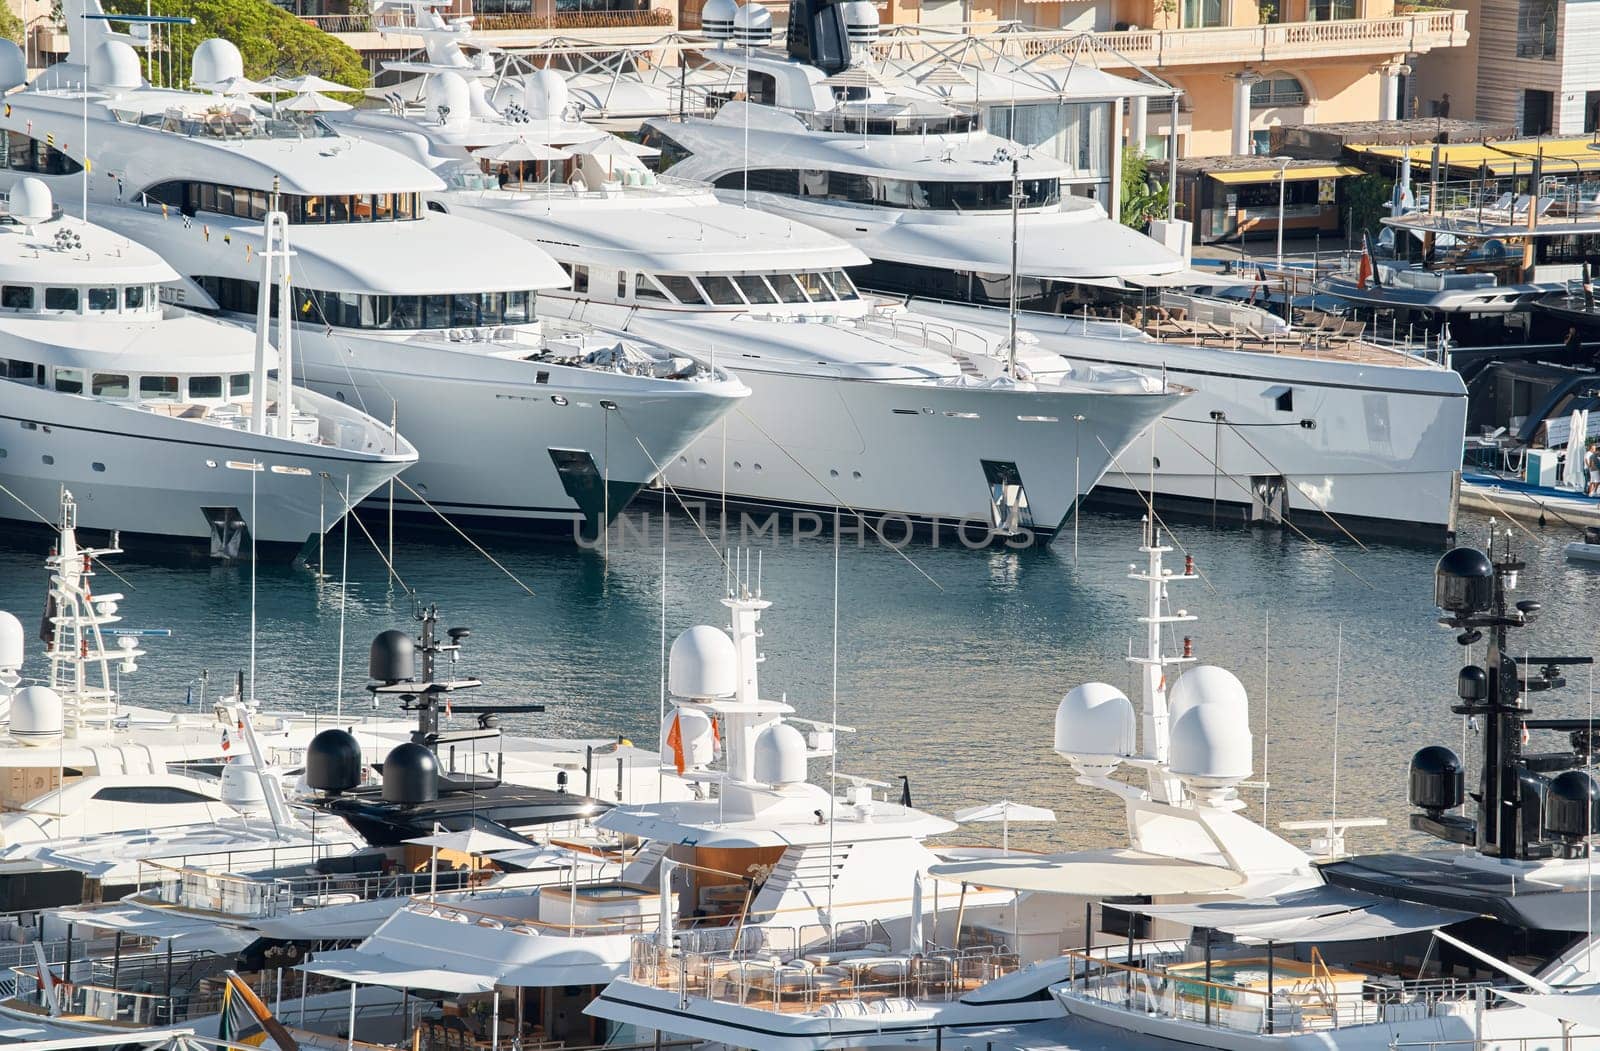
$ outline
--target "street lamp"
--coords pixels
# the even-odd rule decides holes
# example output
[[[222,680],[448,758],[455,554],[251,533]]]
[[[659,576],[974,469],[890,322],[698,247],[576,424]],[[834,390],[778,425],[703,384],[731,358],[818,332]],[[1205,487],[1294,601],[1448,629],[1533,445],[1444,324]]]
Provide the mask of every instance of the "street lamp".
[[[1286,171],[1293,158],[1278,156],[1271,159],[1279,166],[1278,180],[1279,184],[1277,230],[1276,264],[1281,280],[1283,268],[1283,245],[1285,210]]]

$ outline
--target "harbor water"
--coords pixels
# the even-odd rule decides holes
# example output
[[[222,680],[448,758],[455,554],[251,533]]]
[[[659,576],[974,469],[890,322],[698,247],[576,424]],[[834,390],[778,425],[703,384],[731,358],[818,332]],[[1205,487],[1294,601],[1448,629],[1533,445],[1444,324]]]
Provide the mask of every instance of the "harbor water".
[[[1124,659],[1138,632],[1143,592],[1126,574],[1138,555],[1139,523],[1131,517],[1085,513],[1076,540],[1068,531],[1050,549],[969,549],[956,542],[891,547],[845,532],[836,550],[828,530],[803,518],[747,542],[746,557],[772,607],[764,617],[762,692],[787,699],[803,718],[834,718],[859,731],[843,737],[838,771],[890,782],[909,775],[915,803],[940,812],[1005,798],[1055,809],[1059,823],[1013,827],[1012,844],[1043,850],[1105,846],[1123,825],[1104,793],[1076,786],[1069,766],[1051,751],[1054,706],[1072,685],[1102,679],[1136,696],[1133,669]],[[304,566],[264,566],[255,578],[255,693],[263,706],[317,710],[347,723],[375,712],[365,686],[368,643],[379,630],[414,627],[412,598],[440,606],[442,623],[472,628],[460,671],[485,680],[484,698],[545,702],[546,713],[507,720],[511,730],[552,737],[623,735],[654,748],[661,702],[664,598],[666,642],[693,623],[725,624],[723,555],[686,515],[662,519],[658,510],[630,512],[602,552],[549,543],[485,542],[501,569],[451,535],[401,536],[393,544],[397,582],[361,529],[350,529],[347,584],[341,591],[341,530],[327,539],[328,580]],[[1463,649],[1435,621],[1432,582],[1435,549],[1302,539],[1293,533],[1176,522],[1175,570],[1191,552],[1204,580],[1172,585],[1172,604],[1200,618],[1186,629],[1199,659],[1233,670],[1250,692],[1258,778],[1270,784],[1241,790],[1253,814],[1279,820],[1377,816],[1391,825],[1353,834],[1351,849],[1422,842],[1404,829],[1406,764],[1412,750],[1433,742],[1476,751],[1471,732],[1449,710]],[[173,632],[144,642],[148,655],[122,685],[128,702],[174,711],[224,692],[251,661],[252,575],[248,565],[152,560],[133,550],[111,561],[128,583],[101,575],[96,592],[122,591],[125,626]],[[1527,565],[1519,596],[1545,602],[1539,625],[1518,637],[1534,653],[1593,654],[1600,609],[1600,573],[1562,558],[1572,530],[1511,527]],[[0,542],[0,607],[36,624],[46,585],[43,538]],[[1567,690],[1539,697],[1540,714],[1584,715],[1592,701],[1590,670],[1578,668]],[[1461,542],[1482,545],[1490,520],[1470,514],[1461,521]],[[972,826],[951,838],[998,842],[999,827]],[[25,675],[46,673],[35,644]]]

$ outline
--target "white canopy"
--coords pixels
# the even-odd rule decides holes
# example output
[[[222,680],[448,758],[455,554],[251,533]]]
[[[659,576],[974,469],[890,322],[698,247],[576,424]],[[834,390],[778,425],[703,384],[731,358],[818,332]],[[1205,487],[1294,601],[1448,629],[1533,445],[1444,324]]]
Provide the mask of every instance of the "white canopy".
[[[1184,904],[1127,906],[1127,911],[1227,933],[1242,943],[1321,941],[1361,941],[1435,929],[1471,918],[1469,913],[1394,900],[1327,886],[1249,901],[1230,901]]]
[[[475,155],[496,162],[518,162],[549,161],[566,159],[572,155],[570,151],[538,143],[531,143],[521,138],[504,143],[481,148],[473,151]]]
[[[456,851],[471,855],[482,855],[505,851],[527,851],[531,845],[528,841],[515,839],[489,832],[475,826],[466,830],[449,832],[437,832],[431,835],[406,840],[407,843],[439,849]]]
[[[1130,895],[1156,896],[1161,895],[1218,893],[1243,884],[1243,875],[1227,868],[1121,848],[1054,855],[1013,856],[954,862],[931,866],[927,872],[935,879],[998,889],[1079,895],[1097,898]]]
[[[289,78],[280,77],[275,75],[267,78],[262,82],[263,90],[289,93],[324,92],[353,92],[359,89],[331,81],[313,74],[308,74]]]
[[[1517,992],[1495,989],[1496,993],[1535,1012],[1558,1020],[1600,1029],[1600,993],[1592,991],[1544,994]]]
[[[1002,800],[997,802],[967,808],[954,812],[954,819],[959,822],[1054,822],[1057,818],[1053,811],[1045,808],[1018,803],[1008,800]]]
[[[353,109],[350,104],[310,91],[298,95],[283,104],[282,108],[286,110],[311,113],[345,111]]]
[[[611,135],[604,135],[594,139],[569,146],[571,153],[592,156],[598,158],[636,158],[657,156],[660,150]]]
[[[347,949],[317,954],[313,959],[297,966],[300,970],[358,984],[370,984],[396,988],[436,990],[456,994],[488,992],[494,988],[495,978],[491,975],[459,972],[447,969],[418,967],[370,952]]]
[[[67,908],[54,910],[53,917],[61,922],[173,942],[182,948],[225,953],[238,951],[257,939],[258,934],[209,921],[127,905],[118,904],[109,906]]]
[[[262,93],[272,90],[270,86],[243,76],[233,76],[224,80],[203,85],[206,89],[219,94],[230,95],[248,95]]]
[[[1256,283],[1216,272],[1201,271],[1192,269],[1185,269],[1169,273],[1142,275],[1125,275],[1122,280],[1129,284],[1140,287],[1197,287],[1246,286]]]

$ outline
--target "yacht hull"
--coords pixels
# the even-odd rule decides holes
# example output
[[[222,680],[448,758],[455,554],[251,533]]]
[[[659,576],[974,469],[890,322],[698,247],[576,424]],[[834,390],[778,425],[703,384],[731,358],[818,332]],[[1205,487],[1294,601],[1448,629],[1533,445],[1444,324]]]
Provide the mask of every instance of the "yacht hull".
[[[0,383],[0,423],[6,427],[0,445],[0,481],[10,492],[0,495],[0,519],[30,523],[50,520],[64,485],[77,500],[79,528],[153,537],[205,547],[218,556],[249,557],[248,534],[253,534],[259,554],[291,554],[338,521],[346,479],[354,503],[414,462],[414,453],[403,443],[400,453],[362,452],[255,434],[18,383]],[[241,522],[249,532],[217,534],[216,523],[225,520]],[[241,465],[260,462],[265,468],[253,471]]]
[[[1054,351],[1074,364],[1110,364],[1161,371],[1170,381],[1193,388],[1196,393],[1118,456],[1096,494],[1136,505],[1153,486],[1158,503],[1208,516],[1214,507],[1230,520],[1272,523],[1286,520],[1299,529],[1437,542],[1452,532],[1467,409],[1465,385],[1454,371],[1397,357],[1395,366],[1159,343],[1142,338],[1106,338],[1133,330],[1056,316],[1028,315],[1024,327],[1039,339],[1039,348]],[[918,302],[913,309],[999,331],[1005,324],[1004,312],[969,306]]]

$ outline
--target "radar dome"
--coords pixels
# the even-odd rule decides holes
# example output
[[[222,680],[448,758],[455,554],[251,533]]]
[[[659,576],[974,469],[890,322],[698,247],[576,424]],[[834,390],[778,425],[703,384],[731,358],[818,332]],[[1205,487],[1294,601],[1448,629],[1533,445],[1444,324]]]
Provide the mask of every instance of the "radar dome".
[[[399,630],[391,629],[381,633],[374,638],[369,651],[369,676],[372,680],[387,684],[394,684],[414,678],[414,642],[408,634]]]
[[[385,801],[405,805],[415,805],[437,800],[439,792],[438,760],[434,753],[423,745],[413,742],[405,742],[390,750],[384,761],[382,771],[382,796]]]
[[[1411,804],[1437,816],[1445,811],[1461,805],[1464,799],[1464,770],[1458,755],[1449,748],[1441,746],[1427,746],[1414,753],[1409,767],[1408,784],[1408,797]]]
[[[426,113],[441,124],[459,124],[467,121],[471,114],[471,91],[464,77],[454,72],[444,72],[428,76],[425,87]]]
[[[727,40],[733,38],[735,21],[738,10],[738,6],[735,0],[707,0],[701,11],[702,32],[707,38],[715,40]]]
[[[1066,694],[1058,706],[1055,719],[1055,750],[1087,776],[1106,776],[1115,768],[1120,758],[1132,754],[1135,745],[1136,719],[1133,705],[1123,692],[1108,684],[1091,682],[1077,686]]]
[[[95,85],[104,89],[129,90],[140,87],[143,81],[139,57],[135,51],[128,43],[118,40],[104,40],[95,48],[91,64],[92,77]]]
[[[204,86],[220,83],[234,77],[243,77],[243,61],[239,49],[229,41],[221,38],[211,38],[203,41],[195,48],[192,57],[190,80],[192,84]]]
[[[1445,553],[1436,564],[1436,605],[1447,613],[1461,615],[1485,611],[1489,608],[1493,600],[1494,567],[1488,556],[1475,548],[1459,547]]]
[[[1250,731],[1247,693],[1237,679],[1224,669],[1202,665],[1184,673],[1170,692],[1170,768],[1199,795],[1213,797],[1211,802],[1219,802],[1237,782],[1248,777],[1253,769],[1253,738]]]
[[[531,119],[540,121],[560,119],[567,109],[569,98],[569,90],[566,80],[556,71],[545,68],[536,71],[526,78],[524,90],[524,105]]]
[[[869,45],[877,41],[879,35],[880,21],[876,5],[868,0],[849,0],[841,6],[848,40],[853,47]]]
[[[1600,830],[1600,785],[1588,772],[1581,770],[1567,770],[1555,776],[1550,783],[1544,805],[1544,828],[1551,834],[1564,840],[1578,842]]]
[[[245,812],[256,812],[266,809],[266,790],[262,773],[248,757],[242,756],[223,765],[220,776],[220,798],[223,803],[237,810]]]
[[[63,735],[63,702],[55,691],[46,686],[34,685],[18,690],[11,701],[10,734],[22,744],[40,746],[56,743]]]
[[[674,696],[686,698],[723,698],[732,696],[737,690],[737,655],[733,640],[724,632],[708,625],[698,625],[683,632],[674,640],[669,657],[669,689]]]
[[[805,782],[807,774],[805,741],[799,730],[781,721],[770,726],[759,734],[755,741],[753,753],[753,775],[755,781],[776,787]]]
[[[354,736],[342,729],[334,728],[319,732],[308,744],[305,759],[305,781],[313,791],[337,794],[356,788],[362,781],[362,756],[359,744]]]
[[[22,223],[40,223],[49,220],[53,213],[53,197],[48,185],[38,178],[29,176],[21,179],[14,185],[9,194],[9,210],[12,217]]]
[[[714,761],[716,737],[710,716],[703,712],[685,709],[676,709],[668,714],[661,728],[663,766],[675,765],[675,758],[672,746],[668,743],[676,722],[678,738],[683,752],[683,761],[686,768],[701,768],[709,766]]]
[[[736,43],[745,46],[765,46],[771,43],[773,35],[773,25],[771,12],[762,3],[750,2],[739,7],[735,13],[734,22],[734,38]]]
[[[0,609],[0,683],[5,680],[7,672],[15,672],[22,667],[25,657],[25,632],[20,620],[10,613]]]
[[[20,47],[14,42],[8,39],[0,40],[0,93],[27,83],[26,60]]]

